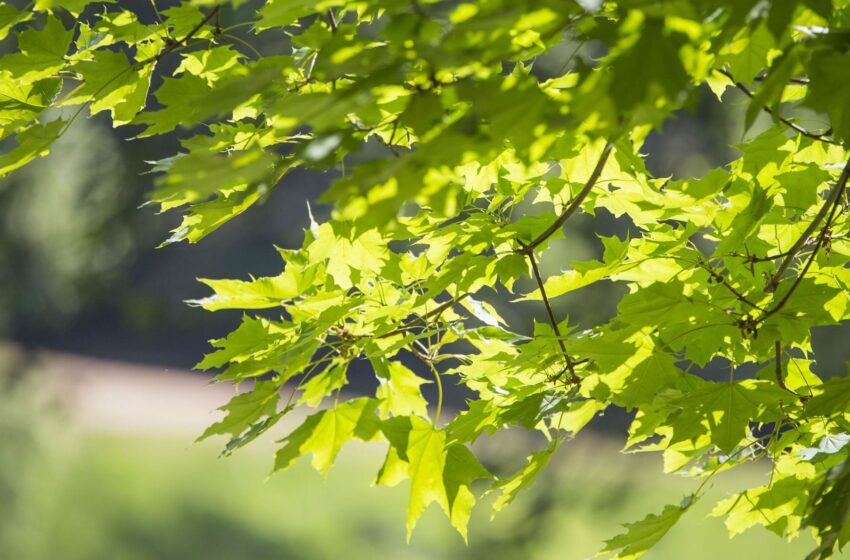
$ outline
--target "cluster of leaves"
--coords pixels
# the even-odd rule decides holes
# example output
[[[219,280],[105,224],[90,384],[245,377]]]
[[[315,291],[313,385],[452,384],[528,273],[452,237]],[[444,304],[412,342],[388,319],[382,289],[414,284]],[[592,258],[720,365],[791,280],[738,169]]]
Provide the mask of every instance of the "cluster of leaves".
[[[773,462],[770,481],[717,504],[733,534],[759,524],[789,539],[808,528],[819,543],[811,558],[825,558],[850,538],[849,377],[835,376],[823,381],[813,372],[812,327],[839,324],[850,316],[848,195],[850,120],[850,1],[675,0],[670,2],[517,0],[430,1],[352,0],[185,1],[144,23],[132,9],[113,2],[37,0],[24,9],[0,5],[0,39],[15,30],[18,49],[0,58],[0,134],[8,146],[0,161],[2,175],[45,153],[80,111],[109,112],[115,125],[134,125],[140,138],[180,132],[181,153],[153,165],[159,179],[150,200],[164,210],[180,209],[185,217],[168,242],[198,241],[263,198],[295,167],[341,170],[325,197],[335,208],[329,221],[311,224],[301,248],[279,250],[285,264],[278,276],[241,280],[204,280],[214,294],[195,303],[209,310],[248,309],[239,328],[218,341],[198,367],[221,369],[218,379],[256,383],[225,406],[226,416],[202,435],[226,434],[228,453],[266,432],[298,404],[319,409],[285,437],[274,464],[281,470],[306,453],[324,474],[348,440],[382,441],[388,451],[375,483],[392,485],[409,478],[408,534],[427,505],[437,502],[464,536],[480,479],[489,479],[497,511],[534,480],[558,447],[609,406],[635,411],[626,449],[662,452],[665,470],[698,478],[693,495],[628,527],[605,548],[620,558],[636,558],[657,542],[696,501],[714,474],[757,459]],[[648,134],[696,95],[705,83],[720,97],[731,87],[749,97],[748,128],[764,112],[774,124],[737,147],[741,157],[696,179],[653,178],[640,151]],[[630,237],[603,237],[604,254],[544,279],[537,261],[577,214],[603,211],[629,221]],[[541,432],[550,443],[514,474],[496,479],[469,449],[479,437],[516,426]],[[550,300],[599,282],[622,282],[628,289],[611,320],[582,331],[554,313]],[[529,328],[507,324],[492,304],[499,289],[519,299],[541,301],[549,320]],[[379,384],[374,395],[344,400],[349,367],[355,360],[369,363]],[[449,378],[475,394],[454,418],[442,414],[442,385]],[[281,52],[261,53],[237,29],[275,36]],[[728,365],[728,381],[710,381],[692,372],[710,363]],[[526,276],[538,284],[531,293],[517,293],[516,282]],[[430,408],[420,387],[433,382],[439,395]],[[813,130],[799,123],[804,114],[823,125]],[[53,111],[77,105],[77,113]]]

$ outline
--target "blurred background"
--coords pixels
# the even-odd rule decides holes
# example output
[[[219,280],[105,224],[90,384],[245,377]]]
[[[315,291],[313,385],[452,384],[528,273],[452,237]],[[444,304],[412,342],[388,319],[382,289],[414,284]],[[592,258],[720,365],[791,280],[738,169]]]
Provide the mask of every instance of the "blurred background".
[[[235,390],[191,369],[208,348],[207,340],[225,335],[239,323],[240,313],[211,313],[184,305],[183,300],[208,295],[195,277],[245,277],[277,274],[282,265],[273,246],[297,247],[308,224],[307,207],[334,178],[334,173],[294,172],[265,201],[196,245],[179,244],[156,250],[180,217],[158,215],[149,207],[139,209],[152,185],[146,162],[174,154],[178,136],[131,142],[132,128],[114,131],[104,118],[78,118],[47,156],[0,183],[0,559],[167,559],[474,558],[587,558],[621,525],[677,501],[695,487],[691,481],[661,474],[660,456],[621,454],[628,414],[609,412],[562,450],[535,486],[491,522],[486,502],[474,515],[467,547],[436,509],[430,510],[407,546],[404,533],[406,488],[370,488],[370,483],[383,458],[379,449],[362,444],[346,451],[325,481],[305,463],[269,479],[274,442],[259,442],[230,458],[217,458],[222,442],[193,443]],[[650,167],[658,176],[696,176],[736,156],[730,145],[742,141],[745,100],[729,91],[722,107],[706,89],[645,145]],[[705,500],[647,557],[652,558],[801,558],[812,546],[807,537],[789,544],[759,528],[729,542],[721,520],[705,517],[712,504]],[[602,250],[595,234],[623,234],[627,226],[608,216],[572,222],[567,239],[557,241],[541,265],[547,275],[568,268],[568,262],[596,258]],[[556,300],[556,312],[584,325],[595,324],[612,315],[621,286],[599,285]],[[519,432],[481,443],[481,455],[499,473],[516,469],[541,442]],[[844,373],[850,347],[836,343],[847,330],[833,329],[815,334],[821,374]],[[595,57],[594,46],[565,42],[534,67],[542,74],[562,72],[567,57]],[[766,480],[770,467],[756,464],[751,469],[717,478],[715,496]],[[503,315],[524,332],[544,311],[535,304],[513,305]],[[279,42],[233,32],[266,55],[286,47]],[[125,1],[145,21],[153,21],[150,3]],[[12,39],[0,43],[0,53],[15,48]],[[177,61],[163,63],[159,75],[171,71]],[[329,210],[312,202],[319,219]],[[448,400],[461,407],[462,395]]]

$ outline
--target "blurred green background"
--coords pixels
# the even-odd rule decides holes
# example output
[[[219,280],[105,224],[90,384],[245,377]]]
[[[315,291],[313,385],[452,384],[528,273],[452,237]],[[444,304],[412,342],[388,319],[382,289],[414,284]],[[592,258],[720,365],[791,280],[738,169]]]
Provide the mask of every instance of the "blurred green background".
[[[407,487],[369,487],[383,459],[380,447],[363,444],[346,449],[325,480],[305,462],[269,478],[273,445],[267,440],[230,457],[218,459],[216,443],[192,444],[195,433],[180,421],[165,430],[154,418],[127,417],[128,396],[119,390],[111,394],[113,413],[83,414],[84,420],[71,422],[76,414],[57,404],[66,400],[58,389],[56,372],[50,373],[64,359],[40,357],[13,391],[7,388],[0,404],[0,497],[3,507],[0,529],[0,558],[25,559],[231,560],[373,558],[438,559],[444,558],[507,559],[590,558],[619,528],[619,524],[678,501],[693,488],[693,482],[673,475],[662,476],[659,456],[620,454],[621,440],[590,432],[565,445],[532,489],[491,521],[487,496],[473,516],[468,547],[435,507],[428,510],[409,544],[405,544],[404,517]],[[729,541],[721,519],[706,517],[713,503],[708,499],[696,506],[648,557],[653,559],[802,558],[813,543],[807,536],[790,544],[759,528]],[[514,468],[537,443],[517,433],[481,442],[478,451],[496,471]],[[755,465],[745,471],[719,475],[709,498],[766,481],[770,467]],[[189,402],[194,395],[156,375],[161,387]],[[116,372],[95,373],[83,387],[88,392]],[[85,395],[82,404],[96,409],[103,406]],[[196,406],[185,406],[187,413],[198,414]]]
[[[270,438],[227,459],[218,459],[220,442],[192,443],[233,389],[207,386],[208,376],[187,371],[207,349],[207,339],[220,337],[238,324],[239,313],[210,313],[184,305],[183,300],[207,295],[195,277],[244,277],[276,274],[282,267],[273,245],[297,247],[308,224],[307,205],[334,179],[334,172],[294,172],[260,205],[195,246],[180,245],[154,250],[179,219],[139,207],[152,187],[145,162],[169,156],[177,149],[177,136],[130,142],[134,130],[113,131],[105,120],[79,118],[48,156],[0,183],[0,342],[0,420],[0,560],[203,559],[532,558],[580,559],[590,557],[625,523],[678,501],[695,487],[692,481],[661,473],[660,456],[620,454],[628,413],[611,411],[575,441],[565,445],[536,485],[491,522],[486,502],[474,515],[467,547],[436,509],[429,510],[408,546],[404,533],[405,488],[371,488],[370,483],[382,460],[379,450],[365,445],[347,451],[325,481],[305,463],[268,480],[274,443]],[[730,91],[723,107],[705,90],[645,145],[650,168],[659,176],[683,177],[698,174],[735,157],[730,145],[742,140],[743,98]],[[653,559],[802,558],[813,544],[806,536],[790,544],[760,529],[728,541],[721,519],[705,518],[713,502],[700,503],[647,558]],[[559,272],[572,261],[596,258],[602,250],[595,234],[624,235],[629,226],[603,213],[596,219],[575,220],[567,239],[554,242],[541,265],[546,275]],[[610,317],[622,288],[608,284],[557,299],[555,312],[585,326]],[[519,430],[498,441],[483,441],[478,451],[495,472],[507,474],[542,444]],[[844,373],[850,353],[846,328],[815,333],[821,375]],[[766,480],[770,466],[761,463],[744,472],[718,476],[712,498]],[[531,302],[502,313],[519,330],[527,331],[544,310]],[[565,44],[534,66],[543,73],[559,71],[576,46]],[[246,37],[264,54],[282,47],[271,38]],[[122,2],[149,20],[149,2]],[[453,393],[446,402],[462,407],[463,395]],[[0,53],[14,48],[13,38],[0,43]],[[313,202],[319,220],[329,209]],[[578,56],[593,56],[592,45],[580,50]],[[158,76],[170,69],[166,60]]]

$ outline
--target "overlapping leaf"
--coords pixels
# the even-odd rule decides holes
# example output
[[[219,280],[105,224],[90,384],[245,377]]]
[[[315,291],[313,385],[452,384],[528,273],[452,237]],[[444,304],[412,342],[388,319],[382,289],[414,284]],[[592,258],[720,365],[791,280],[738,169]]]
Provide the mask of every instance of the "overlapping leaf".
[[[324,474],[349,440],[382,441],[388,452],[376,482],[391,485],[410,479],[408,534],[429,504],[438,503],[464,538],[479,479],[492,478],[468,446],[486,434],[517,426],[542,433],[550,443],[517,472],[491,484],[498,511],[538,477],[559,445],[612,405],[636,411],[627,446],[663,452],[665,470],[705,477],[760,457],[773,461],[774,479],[768,486],[747,490],[719,507],[733,533],[760,524],[789,537],[808,524],[820,542],[812,557],[826,557],[847,539],[846,485],[847,380],[816,363],[811,331],[850,319],[850,222],[846,217],[850,91],[846,46],[847,10],[826,0],[777,2],[684,0],[673,3],[474,0],[453,6],[373,0],[351,3],[310,0],[265,2],[256,13],[244,1],[191,0],[172,5],[151,22],[125,3],[39,0],[24,10],[0,4],[0,38],[11,46],[0,59],[0,176],[43,156],[78,115],[105,113],[139,138],[180,135],[180,151],[153,163],[156,187],[149,199],[165,212],[180,208],[184,219],[164,244],[199,241],[269,198],[292,168],[328,171],[334,182],[323,198],[334,206],[328,219],[317,222],[308,208],[309,228],[300,247],[279,250],[286,264],[278,275],[240,280],[202,280],[213,294],[189,302],[211,310],[243,310],[241,326],[217,341],[199,369],[219,369],[219,380],[259,380],[223,408],[227,415],[203,435],[227,435],[226,453],[269,431],[294,402],[319,409],[283,438],[275,462],[281,470],[306,453]],[[704,83],[731,104],[746,100],[745,134],[731,159],[700,177],[656,177],[645,160],[649,136],[698,96]],[[622,558],[637,558],[655,544],[691,505],[689,500],[629,526],[605,548]],[[460,414],[427,400],[421,388],[427,381],[442,395],[452,381],[467,387],[473,396]],[[611,288],[604,297],[613,317],[565,317],[561,300],[585,303],[584,294]],[[609,228],[611,215],[622,229],[584,252],[573,221],[582,214]],[[347,395],[347,382],[362,363],[371,365],[378,386],[373,398]],[[506,307],[519,298],[536,317]],[[293,393],[288,407],[278,403],[283,384]]]

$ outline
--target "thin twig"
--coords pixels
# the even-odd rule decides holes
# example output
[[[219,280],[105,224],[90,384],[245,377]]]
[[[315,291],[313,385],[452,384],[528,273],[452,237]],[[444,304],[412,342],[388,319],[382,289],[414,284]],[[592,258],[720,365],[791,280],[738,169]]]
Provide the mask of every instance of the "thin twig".
[[[141,61],[136,62],[136,67],[146,66],[148,63],[157,61],[164,57],[183,45],[192,38],[209,22],[214,18],[218,16],[220,10],[220,6],[216,6],[193,28],[181,39],[168,43],[160,52],[155,55]]]
[[[338,24],[332,7],[327,10],[328,21],[332,33],[336,33],[338,28]]]
[[[378,336],[377,338],[387,338],[398,334],[402,334],[403,332],[426,322],[429,318],[440,315],[449,308],[458,303],[470,295],[469,293],[465,293],[453,298],[421,316],[417,317],[393,330]]]
[[[560,215],[553,224],[530,243],[521,245],[521,249],[517,250],[518,253],[529,255],[534,251],[534,249],[545,241],[561,228],[568,219],[576,212],[597,182],[603,170],[609,156],[613,148],[613,143],[610,139],[606,144],[599,159],[590,176],[582,189],[576,196],[569,205]]]
[[[839,208],[841,198],[846,189],[847,182],[850,177],[850,159],[845,166],[841,176],[833,191],[835,195],[832,201],[828,218],[818,236],[813,249],[803,268],[792,285],[782,298],[775,306],[764,313],[755,323],[760,323],[781,310],[786,304],[805,276],[816,257],[820,248],[822,247],[828,235],[828,232],[833,223],[837,209]]]
[[[812,132],[789,120],[770,107],[766,105],[761,108],[777,121],[787,126],[796,132],[812,139],[831,144],[837,144],[839,143],[826,137],[832,134],[831,128],[819,133]],[[746,85],[736,80],[730,72],[724,69],[715,68],[714,70],[730,79],[736,87],[751,99],[755,99],[755,93],[750,90]]]
[[[789,84],[800,85],[809,85],[811,81],[807,78],[793,78],[788,81]],[[768,76],[767,74],[763,74],[755,77],[754,79],[757,81],[764,81]]]
[[[709,266],[700,260],[698,263],[700,267],[707,271],[712,278],[731,292],[738,300],[754,309],[761,311],[765,310],[750,300],[743,294],[733,286],[721,275]]]
[[[532,251],[524,254],[526,254],[530,262],[535,279],[537,283],[551,325],[556,336],[565,361],[566,371],[570,372],[570,382],[574,384],[580,383],[580,380],[576,374],[574,364],[567,350],[561,335],[560,330],[548,297],[544,287],[544,283],[540,274],[538,266]]]
[[[783,261],[769,280],[765,289],[770,292],[775,291],[781,277],[801,249],[807,244],[810,237],[823,220],[830,208],[834,208],[840,200],[842,194],[850,177],[850,160],[848,160],[838,181],[833,188],[818,213],[806,229],[787,253]]]
[[[775,346],[775,369],[776,379],[779,387],[799,398],[801,396],[787,386],[785,380],[782,367],[782,346],[780,341],[776,339]]]
[[[763,262],[770,262],[785,257],[792,252],[789,250],[778,253],[761,257],[751,254],[742,254],[735,252],[728,253],[726,256],[731,257],[744,259],[747,263],[751,264]]]

